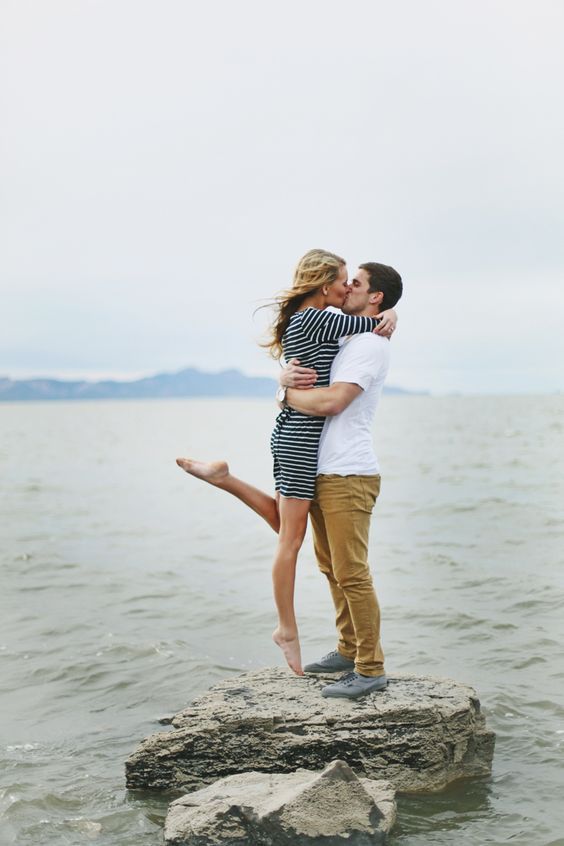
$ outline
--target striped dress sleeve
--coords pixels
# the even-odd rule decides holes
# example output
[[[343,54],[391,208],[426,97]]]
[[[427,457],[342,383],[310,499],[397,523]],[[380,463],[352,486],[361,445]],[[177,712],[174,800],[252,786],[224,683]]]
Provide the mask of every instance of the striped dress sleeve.
[[[318,343],[335,340],[350,335],[373,331],[379,322],[376,318],[361,316],[351,315],[312,308],[306,308],[303,313],[301,324],[301,330],[306,337]]]

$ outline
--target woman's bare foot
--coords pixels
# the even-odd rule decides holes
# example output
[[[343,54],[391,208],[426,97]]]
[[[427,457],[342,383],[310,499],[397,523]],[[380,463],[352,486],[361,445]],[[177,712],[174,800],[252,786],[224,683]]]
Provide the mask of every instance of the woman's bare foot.
[[[273,640],[282,651],[289,667],[299,676],[303,676],[304,672],[302,668],[300,644],[297,633],[289,636],[285,636],[281,629],[277,627],[272,636]]]
[[[194,460],[187,458],[176,458],[177,465],[191,475],[215,485],[219,485],[229,474],[229,469],[228,465],[225,461],[205,462]]]

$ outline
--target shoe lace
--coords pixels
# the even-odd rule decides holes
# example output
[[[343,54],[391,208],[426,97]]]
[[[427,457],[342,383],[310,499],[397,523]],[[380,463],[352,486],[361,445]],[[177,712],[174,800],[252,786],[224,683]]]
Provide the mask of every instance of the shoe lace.
[[[357,676],[357,672],[350,672],[345,675],[339,680],[339,684],[342,684],[346,686],[350,686],[354,681]]]
[[[337,650],[333,650],[325,655],[321,660],[323,661],[325,660],[332,659],[338,656],[339,654]]]

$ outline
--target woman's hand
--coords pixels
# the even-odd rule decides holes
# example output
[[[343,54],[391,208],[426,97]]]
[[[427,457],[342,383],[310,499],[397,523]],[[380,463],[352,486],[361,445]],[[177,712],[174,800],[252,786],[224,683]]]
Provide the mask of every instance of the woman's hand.
[[[373,332],[379,335],[390,338],[396,328],[398,317],[396,311],[393,309],[389,309],[384,311],[377,316],[381,320]]]
[[[317,380],[317,374],[315,370],[310,368],[301,367],[298,359],[291,359],[287,366],[280,371],[279,382],[281,386],[302,389],[307,389],[312,388]]]

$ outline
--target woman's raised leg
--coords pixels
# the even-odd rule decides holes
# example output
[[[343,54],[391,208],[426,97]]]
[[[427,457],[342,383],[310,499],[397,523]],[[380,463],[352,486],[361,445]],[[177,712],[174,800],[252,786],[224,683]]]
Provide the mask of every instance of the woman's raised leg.
[[[297,559],[305,534],[311,501],[280,497],[278,503],[280,518],[280,526],[278,546],[272,572],[274,596],[279,618],[279,624],[273,634],[273,640],[280,647],[289,666],[298,675],[303,675],[299,638],[294,607],[294,594]]]
[[[230,473],[228,465],[225,461],[203,462],[187,458],[177,458],[175,463],[189,474],[205,481],[233,495],[264,519],[277,534],[280,528],[280,519],[277,502],[275,498],[234,476]]]
[[[205,481],[233,495],[263,518],[280,537],[272,572],[275,603],[278,611],[279,623],[273,634],[273,640],[280,647],[289,666],[298,676],[303,674],[298,632],[294,608],[294,590],[297,559],[306,532],[310,501],[281,497],[277,494],[275,498],[232,475],[225,461],[203,462],[187,458],[177,458],[177,465],[191,475]]]

